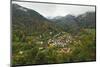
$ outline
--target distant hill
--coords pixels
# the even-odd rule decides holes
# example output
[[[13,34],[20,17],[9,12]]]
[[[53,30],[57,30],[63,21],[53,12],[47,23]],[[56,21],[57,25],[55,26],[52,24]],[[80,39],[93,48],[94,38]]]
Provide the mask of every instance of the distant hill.
[[[26,8],[16,4],[12,4],[12,25],[14,30],[24,30],[28,33],[31,34],[33,32],[42,32],[40,33],[51,31],[56,31],[54,32],[59,31],[55,24],[51,22],[51,21],[47,19],[37,12],[33,10]]]
[[[95,28],[96,22],[96,13],[94,12],[86,12],[86,13],[79,15],[77,18],[79,22],[79,24],[81,27],[88,28]]]
[[[76,17],[72,15],[70,15],[70,14],[63,17],[59,16],[55,17],[51,19],[51,18],[49,19],[48,17],[48,19],[43,16],[39,13],[34,10],[23,7],[17,4],[12,4],[12,22],[13,30],[23,30],[28,34],[32,34],[34,32],[39,32],[41,33],[53,31],[51,32],[58,32],[65,31],[71,33],[75,33],[80,32],[78,31],[82,28],[95,28],[95,20],[96,22],[95,16],[95,12],[87,12],[78,16],[79,17]]]
[[[55,22],[66,31],[69,32],[74,32],[79,30],[78,22],[75,16],[68,14],[70,15],[67,15],[63,17],[62,17],[59,16],[54,18],[51,20]]]
[[[77,32],[82,28],[95,28],[96,22],[95,12],[87,12],[85,13],[80,15],[76,17],[72,15],[70,15],[70,14],[63,17],[59,16],[56,17],[52,19],[49,20],[53,20],[51,21],[56,22],[57,25],[60,25],[58,26],[64,29],[62,30],[66,30],[65,31],[73,33],[74,31],[74,33]]]

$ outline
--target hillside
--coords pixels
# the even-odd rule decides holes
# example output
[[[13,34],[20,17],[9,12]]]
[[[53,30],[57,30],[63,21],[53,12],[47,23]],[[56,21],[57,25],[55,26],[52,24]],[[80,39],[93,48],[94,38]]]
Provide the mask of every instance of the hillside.
[[[50,33],[51,30],[56,32],[57,30],[58,32],[58,28],[56,28],[56,25],[50,21],[48,20],[40,14],[37,12],[33,10],[20,6],[16,4],[13,4],[12,7],[12,21],[13,29],[16,30],[16,29],[19,30],[25,30],[26,33],[29,34],[27,33],[31,34],[33,32],[41,32],[41,33],[49,31]]]
[[[80,28],[80,25],[79,27],[78,22],[75,16],[68,14],[70,15],[67,15],[63,17],[56,17],[52,19],[51,20],[55,22],[57,22],[55,23],[61,27],[61,28],[67,32],[72,33],[78,32]]]
[[[95,28],[96,26],[96,13],[94,12],[86,12],[86,13],[79,15],[77,18],[79,22],[78,22],[81,27],[88,28]]]
[[[18,65],[35,64],[33,65],[40,64],[48,64],[61,63],[78,62],[95,61],[96,59],[96,31],[95,27],[96,21],[95,16],[95,12],[89,12],[82,14],[78,16],[77,17],[70,14],[63,17],[62,16],[58,16],[51,19],[50,17],[46,18],[36,11],[35,10],[24,7],[17,4],[12,4],[12,41],[12,65]]]

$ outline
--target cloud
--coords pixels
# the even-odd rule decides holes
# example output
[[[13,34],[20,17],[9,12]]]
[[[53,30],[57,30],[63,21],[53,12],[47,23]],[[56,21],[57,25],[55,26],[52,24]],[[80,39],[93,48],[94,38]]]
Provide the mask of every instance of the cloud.
[[[84,13],[88,11],[95,11],[95,7],[91,6],[86,6],[72,5],[68,5],[54,4],[40,3],[26,2],[17,2],[13,1],[13,3],[16,3],[24,7],[28,7],[26,8],[32,9],[38,12],[42,15],[46,17],[51,17],[60,16],[64,16],[68,14],[72,14],[76,16],[80,14]]]

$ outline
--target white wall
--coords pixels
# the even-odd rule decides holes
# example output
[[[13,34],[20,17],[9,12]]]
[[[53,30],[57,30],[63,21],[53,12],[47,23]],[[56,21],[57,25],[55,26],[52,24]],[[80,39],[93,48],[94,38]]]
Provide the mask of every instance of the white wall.
[[[0,67],[10,67],[10,0],[0,0]],[[95,5],[97,6],[97,60],[96,62],[92,62],[78,63],[70,63],[62,64],[48,65],[40,65],[36,67],[57,67],[55,66],[60,67],[90,67],[88,66],[93,67],[99,67],[100,63],[100,51],[99,53],[100,49],[100,41],[99,43],[100,37],[100,29],[99,31],[100,27],[100,18],[99,20],[100,14],[100,7],[99,3],[100,5],[100,0],[28,0],[30,1],[34,1],[49,2],[64,3],[80,4]],[[27,67],[29,67],[28,65]]]

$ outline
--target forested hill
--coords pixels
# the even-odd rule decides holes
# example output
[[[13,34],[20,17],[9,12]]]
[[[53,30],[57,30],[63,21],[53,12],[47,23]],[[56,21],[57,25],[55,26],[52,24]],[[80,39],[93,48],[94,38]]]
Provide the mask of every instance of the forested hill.
[[[56,22],[56,24],[63,28],[64,31],[70,32],[70,33],[79,31],[80,27],[78,24],[78,21],[76,17],[72,15],[68,14],[70,15],[67,15],[63,17],[56,17],[52,19],[51,20],[55,22]]]
[[[96,16],[95,18],[96,15],[95,14],[97,13],[93,12],[87,12],[85,13],[84,13],[76,17],[72,15],[70,15],[70,14],[63,17],[60,16],[56,17],[52,18],[54,19],[49,19],[51,20],[55,22],[56,22],[56,24],[63,28],[65,31],[70,32],[76,32],[74,31],[78,32],[81,28],[95,28],[96,24]]]
[[[76,17],[72,15],[70,15],[70,14],[63,17],[56,17],[52,19],[48,19],[43,16],[39,13],[34,10],[23,7],[17,4],[12,4],[12,13],[13,11],[12,16],[12,20],[14,28],[12,29],[17,29],[21,30],[26,29],[27,33],[31,34],[31,33],[35,31],[36,33],[36,31],[39,32],[45,32],[43,31],[47,32],[50,31],[48,32],[52,31],[57,32],[61,31],[65,31],[71,33],[75,32],[73,33],[75,33],[79,31],[81,27],[82,28],[95,28],[95,12],[87,12],[78,16],[79,17]]]
[[[96,24],[96,13],[94,12],[86,12],[86,13],[79,15],[77,18],[79,22],[79,24],[81,27],[88,28],[95,28]]]
[[[17,32],[19,30],[23,30],[24,32],[24,29],[27,34],[29,33],[30,34],[35,31],[36,32],[42,32],[40,33],[51,31],[51,30],[57,32],[55,31],[59,31],[56,29],[59,29],[60,31],[60,29],[56,27],[56,25],[49,20],[42,16],[42,15],[35,11],[21,6],[16,4],[12,4],[12,15],[13,29],[16,30],[17,28]]]

